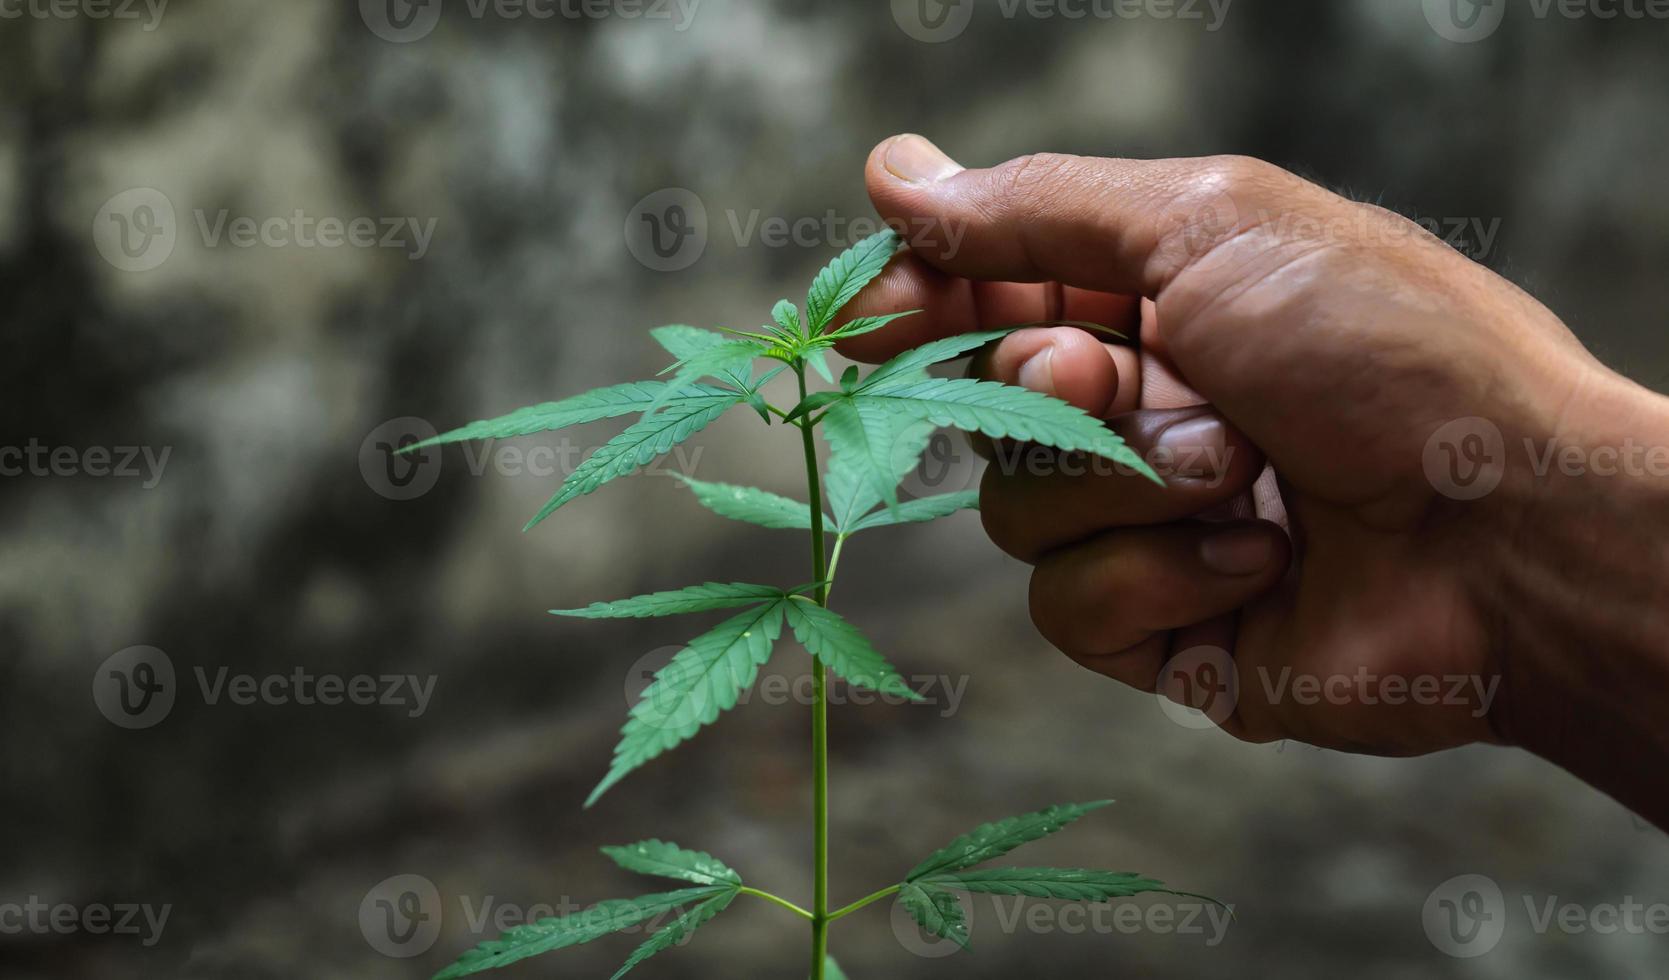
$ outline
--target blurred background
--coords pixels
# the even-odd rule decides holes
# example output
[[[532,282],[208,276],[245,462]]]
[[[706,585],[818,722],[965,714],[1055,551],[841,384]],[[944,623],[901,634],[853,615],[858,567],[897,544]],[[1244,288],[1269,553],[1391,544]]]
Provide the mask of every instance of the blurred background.
[[[612,424],[394,461],[387,448],[463,421],[654,372],[667,361],[642,330],[666,322],[751,326],[872,225],[860,168],[872,144],[895,131],[923,131],[968,165],[1042,149],[1133,156],[1251,153],[1409,215],[1543,298],[1612,366],[1660,390],[1669,382],[1669,198],[1661,183],[1669,146],[1669,25],[1637,3],[1471,5],[1471,0],[797,3],[750,0],[284,0],[5,0],[0,9],[0,446],[12,448],[0,509],[0,977],[425,977],[503,925],[660,887],[617,871],[595,847],[659,835],[730,858],[756,886],[809,895],[808,710],[779,692],[803,676],[788,642],[767,671],[777,683],[583,812],[633,695],[699,621],[558,621],[543,610],[708,580],[804,581],[802,539],[719,520],[700,508],[671,471],[795,492],[801,476],[793,434],[732,414],[652,472],[615,483],[524,535],[520,526]],[[1661,834],[1569,776],[1515,751],[1477,749],[1400,762],[1229,740],[1054,655],[1028,623],[1024,567],[994,551],[969,514],[851,544],[838,602],[931,697],[924,707],[838,705],[833,711],[834,899],[850,902],[974,824],[1066,800],[1114,797],[1118,804],[1028,852],[1028,860],[1138,870],[1235,905],[1227,925],[1156,899],[1135,923],[975,902],[974,955],[946,956],[880,905],[838,925],[832,946],[852,977],[1643,977],[1663,974],[1663,935],[1537,929],[1532,906],[1668,901],[1669,847]],[[643,977],[803,977],[805,930],[778,910],[744,899],[687,945],[639,968]],[[607,939],[508,970],[503,976],[608,976],[642,936]],[[1455,948],[1431,927],[1434,902],[1457,894],[1491,903],[1500,936]],[[941,491],[975,484],[977,467],[955,443],[941,442],[919,480]],[[301,703],[333,687],[370,703]]]

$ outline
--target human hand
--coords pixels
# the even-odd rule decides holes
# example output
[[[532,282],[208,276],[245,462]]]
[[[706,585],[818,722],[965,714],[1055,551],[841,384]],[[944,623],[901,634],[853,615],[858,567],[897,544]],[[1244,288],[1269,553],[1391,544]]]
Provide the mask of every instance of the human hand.
[[[1604,491],[1632,503],[1594,509],[1584,481],[1534,472],[1517,448],[1548,439],[1590,451],[1636,434],[1669,446],[1663,400],[1602,367],[1548,308],[1396,214],[1342,198],[1268,164],[1236,157],[1144,162],[1038,154],[985,170],[964,170],[920,137],[898,136],[877,146],[865,171],[872,200],[912,246],[844,312],[851,317],[920,307],[925,312],[843,344],[842,353],[870,362],[949,333],[1043,320],[1093,321],[1139,337],[1139,347],[1111,346],[1075,327],[1025,329],[1006,338],[975,363],[982,376],[1043,390],[1104,418],[1159,469],[1174,461],[1163,489],[1129,473],[1040,470],[1035,457],[1003,453],[985,472],[980,504],[989,536],[1007,552],[1034,565],[1030,606],[1040,633],[1081,665],[1141,689],[1205,698],[1207,694],[1167,673],[1234,665],[1239,689],[1227,704],[1195,702],[1226,730],[1251,742],[1288,738],[1339,749],[1401,756],[1481,741],[1523,743],[1577,770],[1562,739],[1542,744],[1548,724],[1564,730],[1573,648],[1600,635],[1640,634],[1625,623],[1594,624],[1569,565],[1594,535],[1636,536],[1629,523],[1662,499],[1662,479],[1614,483]],[[1653,564],[1655,587],[1633,589],[1621,616],[1663,608],[1665,570]],[[1659,711],[1669,704],[1669,670],[1645,666]],[[1623,576],[1616,564],[1591,568],[1590,588]],[[1588,765],[1588,777],[1627,798],[1615,781]],[[1499,485],[1472,500],[1479,478]]]

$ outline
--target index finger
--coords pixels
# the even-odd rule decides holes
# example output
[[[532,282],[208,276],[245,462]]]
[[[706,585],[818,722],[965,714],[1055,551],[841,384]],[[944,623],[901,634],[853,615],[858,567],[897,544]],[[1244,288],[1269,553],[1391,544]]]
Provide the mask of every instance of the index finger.
[[[1035,153],[988,169],[963,169],[922,137],[908,134],[890,138],[873,149],[866,166],[866,184],[879,213],[904,233],[909,249],[853,303],[852,315],[919,307],[925,311],[851,345],[852,355],[867,359],[885,356],[948,333],[976,329],[978,318],[971,279],[1035,284],[1053,281],[1092,292],[1146,297],[1158,301],[1217,248],[1256,224],[1256,214],[1322,206],[1333,195],[1272,165],[1240,156],[1146,161]]]

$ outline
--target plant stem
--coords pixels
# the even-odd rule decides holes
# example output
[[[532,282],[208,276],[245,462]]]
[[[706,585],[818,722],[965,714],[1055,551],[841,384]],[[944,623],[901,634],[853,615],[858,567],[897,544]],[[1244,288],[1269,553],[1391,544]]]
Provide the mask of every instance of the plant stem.
[[[739,889],[739,893],[760,898],[776,904],[809,920],[814,918],[812,913],[789,901],[771,893],[749,887],[744,886]]]
[[[868,905],[887,897],[900,891],[902,886],[896,884],[880,890],[834,912],[828,916],[829,921],[834,921],[859,910]]]
[[[823,663],[813,656],[814,883],[810,980],[824,980],[827,955],[828,899],[828,792],[826,671]],[[820,478],[813,431],[815,422],[803,417],[799,422],[802,433],[808,484],[808,496],[811,515],[811,538],[815,600],[820,605],[827,606],[828,588]],[[807,392],[804,362],[795,365],[801,401],[805,399]]]
[[[838,534],[830,556],[824,590],[824,605],[827,606],[828,593],[832,591],[833,582],[846,538],[846,534]]]

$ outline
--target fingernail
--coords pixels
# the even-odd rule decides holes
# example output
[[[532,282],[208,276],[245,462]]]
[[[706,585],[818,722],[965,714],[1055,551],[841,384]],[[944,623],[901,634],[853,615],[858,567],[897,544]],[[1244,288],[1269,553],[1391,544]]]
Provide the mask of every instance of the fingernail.
[[[1211,570],[1226,576],[1246,576],[1260,571],[1270,563],[1273,552],[1273,544],[1267,532],[1252,527],[1223,532],[1205,539],[1200,546],[1201,561]]]
[[[924,137],[912,133],[895,138],[887,150],[884,162],[887,170],[900,179],[912,182],[932,182],[944,179],[964,169]]]
[[[1018,373],[1019,386],[1041,393],[1053,395],[1055,391],[1052,371],[1053,345],[1048,345],[1022,363]]]
[[[1219,418],[1212,415],[1205,415],[1173,424],[1159,435],[1157,446],[1169,453],[1169,463],[1175,476],[1193,478],[1219,476],[1227,464],[1226,428]]]

